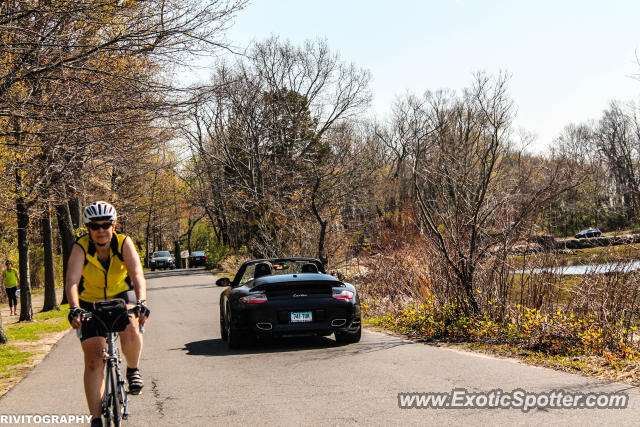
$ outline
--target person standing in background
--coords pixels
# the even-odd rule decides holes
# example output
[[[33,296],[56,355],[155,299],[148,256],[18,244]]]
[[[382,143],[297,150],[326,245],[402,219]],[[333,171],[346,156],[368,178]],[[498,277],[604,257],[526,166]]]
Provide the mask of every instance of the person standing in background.
[[[3,272],[2,277],[2,281],[6,291],[9,301],[10,315],[17,315],[17,298],[16,293],[18,288],[19,280],[18,270],[12,264],[11,260],[7,260],[5,264],[6,264],[6,268]]]

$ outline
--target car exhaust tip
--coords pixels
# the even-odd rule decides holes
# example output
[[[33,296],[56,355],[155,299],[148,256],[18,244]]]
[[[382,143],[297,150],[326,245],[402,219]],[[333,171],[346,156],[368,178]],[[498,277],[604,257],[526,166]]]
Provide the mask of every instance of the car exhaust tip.
[[[331,321],[331,326],[336,327],[344,326],[346,323],[346,319],[342,318],[338,318]]]
[[[256,323],[256,327],[261,330],[266,331],[270,331],[272,328],[272,324],[268,322],[259,322],[261,323]]]

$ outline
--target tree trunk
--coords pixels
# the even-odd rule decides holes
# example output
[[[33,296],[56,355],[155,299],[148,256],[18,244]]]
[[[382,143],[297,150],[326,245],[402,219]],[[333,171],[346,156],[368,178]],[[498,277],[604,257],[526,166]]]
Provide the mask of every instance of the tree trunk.
[[[55,206],[59,232],[62,241],[63,259],[63,280],[66,287],[66,280],[67,264],[75,239],[75,235],[72,223],[72,219],[69,211],[69,207],[67,203],[63,203]],[[64,292],[61,304],[67,303],[66,291]]]
[[[29,270],[29,252],[28,229],[30,219],[27,206],[22,198],[18,198],[16,202],[18,227],[18,244],[19,264],[20,286],[20,297],[21,311],[19,321],[31,321],[33,318],[33,311],[31,297],[31,292]]]
[[[220,227],[220,232],[222,243],[225,246],[232,246],[231,240],[230,239],[228,223],[226,216],[222,212],[221,216],[221,220],[219,221]]]
[[[49,206],[46,206],[44,210],[44,215],[41,221],[41,229],[44,248],[44,275],[45,279],[44,288],[44,302],[42,310],[43,311],[59,310],[56,298],[55,280],[54,267],[53,250],[52,235]]]
[[[180,268],[181,269],[185,268],[183,264],[183,261],[181,255],[181,249],[179,241],[176,240],[174,243],[174,252],[176,268]]]
[[[318,242],[318,258],[325,266],[328,262],[328,258],[325,252],[325,248],[326,232],[328,221],[320,221],[320,230]]]
[[[153,183],[152,186],[151,199],[149,205],[149,209],[147,215],[147,220],[145,230],[145,256],[144,261],[145,267],[149,268],[150,254],[152,251],[150,247],[151,233],[151,225],[155,194],[155,187],[158,173],[157,170],[154,173]]]
[[[475,298],[473,291],[473,279],[469,277],[465,277],[463,285],[465,290],[468,305],[471,310],[474,314],[479,314],[479,307]]]
[[[316,180],[312,191],[311,200],[311,206],[314,216],[318,222],[320,226],[320,231],[318,239],[318,259],[325,265],[329,262],[324,251],[324,247],[326,236],[326,232],[328,221],[323,219],[319,210],[316,204],[316,197],[317,193],[320,183],[320,178],[316,176]]]
[[[187,232],[187,249],[189,253],[190,255],[192,251],[191,242],[192,228],[190,227]]]
[[[68,200],[68,207],[71,219],[74,229],[79,228],[81,223],[81,210],[79,198],[76,195]]]
[[[0,314],[0,344],[6,344],[8,340],[8,339],[2,325],[2,319]]]
[[[147,223],[147,226],[145,232],[145,247],[144,266],[149,269],[149,264],[150,256],[149,251],[150,253],[150,236],[149,223]]]

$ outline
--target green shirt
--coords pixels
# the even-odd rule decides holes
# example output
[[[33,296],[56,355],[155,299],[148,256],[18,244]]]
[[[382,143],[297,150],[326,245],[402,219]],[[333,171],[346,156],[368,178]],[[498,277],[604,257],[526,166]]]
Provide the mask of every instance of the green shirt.
[[[4,270],[3,273],[5,281],[5,287],[7,288],[16,287],[17,285],[18,270],[14,267],[12,267],[12,268]]]

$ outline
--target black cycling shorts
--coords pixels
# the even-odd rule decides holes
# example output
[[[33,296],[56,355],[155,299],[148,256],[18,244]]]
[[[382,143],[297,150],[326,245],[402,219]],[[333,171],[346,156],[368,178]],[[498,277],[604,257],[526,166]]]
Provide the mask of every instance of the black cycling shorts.
[[[80,340],[83,341],[90,338],[94,337],[99,336],[106,338],[106,333],[100,333],[97,329],[96,322],[90,321],[82,322],[81,331],[81,335]],[[112,298],[121,298],[125,300],[126,304],[134,305],[138,302],[134,290],[129,290],[117,295]],[[80,300],[80,308],[90,312],[94,311],[93,310],[93,303],[87,302]]]

